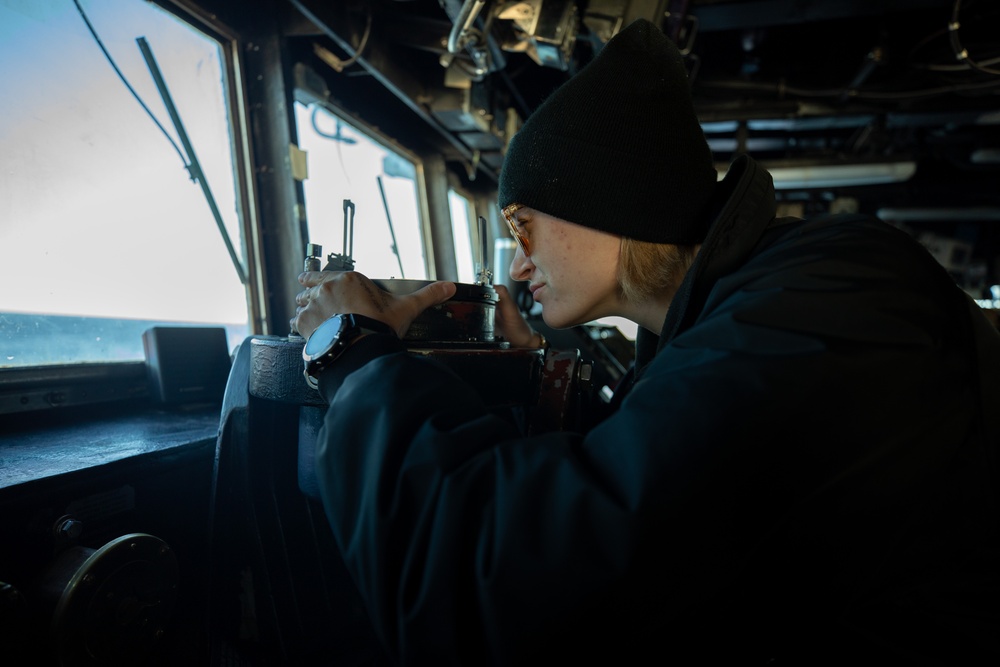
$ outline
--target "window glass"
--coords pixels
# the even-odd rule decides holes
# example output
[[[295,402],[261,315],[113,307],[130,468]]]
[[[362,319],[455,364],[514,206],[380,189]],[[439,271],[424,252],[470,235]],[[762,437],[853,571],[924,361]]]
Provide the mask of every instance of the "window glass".
[[[355,269],[372,278],[385,279],[428,279],[419,212],[415,166],[413,162],[373,139],[319,105],[296,102],[295,109],[299,148],[306,153],[307,177],[303,182],[309,242],[323,246],[323,265],[330,253],[344,254],[347,249],[355,261]],[[349,200],[354,206],[353,243],[344,249],[345,200]]]
[[[449,190],[449,203],[458,274],[457,281],[467,283],[474,283],[476,279],[473,242],[470,232],[470,226],[473,214],[470,202],[464,197],[454,190]]]
[[[79,0],[40,0],[17,2],[0,0],[0,75],[0,297],[0,367],[77,362],[141,360],[144,356],[140,333],[153,324],[223,325],[235,344],[248,333],[247,295],[201,186],[191,178],[180,153],[184,148],[138,44],[141,37],[148,45],[183,124],[238,258],[243,258],[220,44],[171,14],[143,0]],[[102,44],[128,82],[164,128],[162,132],[115,71],[98,44]],[[100,41],[88,29],[84,14]]]
[[[630,340],[635,341],[637,334],[638,325],[632,321],[621,317],[608,317],[595,320],[592,324],[618,328],[623,335]]]

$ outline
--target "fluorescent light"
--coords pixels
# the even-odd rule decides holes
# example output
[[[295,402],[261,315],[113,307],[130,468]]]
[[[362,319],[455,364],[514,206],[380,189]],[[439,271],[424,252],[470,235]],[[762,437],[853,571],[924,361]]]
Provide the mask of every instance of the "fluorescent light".
[[[982,148],[974,151],[973,152],[970,157],[971,162],[975,164],[993,164],[1000,163],[1000,149],[996,148]]]
[[[787,163],[760,163],[773,177],[775,188],[781,190],[838,187],[892,183],[905,181],[912,177],[916,171],[916,163],[912,161],[902,161],[883,163],[827,164],[813,164],[791,165]],[[716,163],[717,176],[720,181],[724,178],[729,168],[728,164]]]
[[[990,207],[907,208],[887,208],[879,209],[876,213],[880,219],[889,221],[910,222],[934,222],[947,221],[947,222],[1000,220],[1000,208]]]
[[[798,189],[868,185],[902,182],[912,177],[916,170],[916,162],[846,164],[840,165],[808,165],[789,167],[769,167],[776,189]]]

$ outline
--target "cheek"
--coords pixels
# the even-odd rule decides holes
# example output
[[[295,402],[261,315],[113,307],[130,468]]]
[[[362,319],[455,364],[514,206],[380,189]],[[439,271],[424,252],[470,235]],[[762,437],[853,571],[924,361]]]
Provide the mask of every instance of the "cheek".
[[[619,247],[617,243],[601,242],[591,249],[588,268],[596,282],[617,284],[617,277],[619,257]]]
[[[589,248],[585,256],[581,258],[570,255],[564,265],[564,287],[571,289],[577,299],[584,301],[602,301],[611,295],[617,292],[618,283],[617,276],[617,254],[601,248]]]
[[[573,262],[575,252],[578,256],[575,258],[579,261],[585,261],[586,257],[586,252],[580,252],[579,245],[575,244],[571,236],[564,234],[559,234],[556,238],[554,243],[555,251],[555,258],[560,264],[564,266]]]

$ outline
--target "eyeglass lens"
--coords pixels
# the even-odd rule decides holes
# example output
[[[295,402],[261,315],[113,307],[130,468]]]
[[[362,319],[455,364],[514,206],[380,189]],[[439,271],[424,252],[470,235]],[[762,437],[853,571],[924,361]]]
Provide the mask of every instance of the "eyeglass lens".
[[[523,253],[527,258],[530,254],[528,239],[522,235],[517,225],[514,215],[520,206],[514,204],[503,209],[502,213],[507,223],[512,235],[519,245]]]

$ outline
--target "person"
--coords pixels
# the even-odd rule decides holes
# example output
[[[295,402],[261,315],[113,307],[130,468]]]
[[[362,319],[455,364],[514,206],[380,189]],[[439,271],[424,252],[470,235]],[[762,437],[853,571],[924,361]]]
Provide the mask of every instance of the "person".
[[[561,329],[613,314],[637,322],[636,362],[614,396],[611,413],[584,433],[558,431],[528,436],[484,406],[475,390],[432,361],[404,353],[400,338],[418,313],[451,297],[455,285],[438,281],[411,295],[389,296],[359,273],[304,273],[293,325],[305,338],[336,314],[354,313],[370,319],[315,376],[329,407],[318,443],[318,476],[328,521],[389,655],[400,664],[528,664],[585,659],[598,664],[641,663],[836,664],[884,659],[904,664],[996,664],[998,649],[998,429],[1000,337],[975,305],[911,236],[877,219],[853,213],[804,220],[777,217],[772,179],[750,156],[739,156],[720,182],[693,109],[682,56],[653,23],[639,19],[611,39],[595,58],[545,100],[512,139],[500,174],[498,202],[519,245],[509,273],[528,284],[547,325]],[[496,328],[515,346],[539,345],[539,339],[500,286]]]

